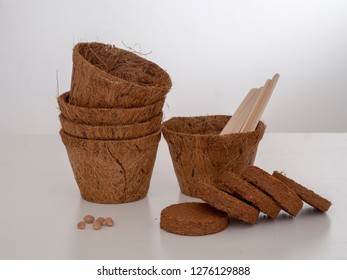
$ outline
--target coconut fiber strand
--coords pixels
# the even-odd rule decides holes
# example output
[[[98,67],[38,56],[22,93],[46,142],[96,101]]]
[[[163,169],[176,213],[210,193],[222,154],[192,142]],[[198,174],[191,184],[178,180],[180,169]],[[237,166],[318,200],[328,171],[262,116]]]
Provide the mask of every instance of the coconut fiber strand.
[[[167,73],[156,64],[134,53],[109,45],[95,42],[93,43],[78,43],[73,50],[73,67],[71,84],[70,103],[76,105],[86,107],[101,107],[105,108],[114,107],[136,107],[149,105],[163,98],[168,92],[172,85],[171,79]]]
[[[121,203],[135,201],[145,197],[148,191],[151,177],[156,156],[158,144],[161,136],[160,131],[148,136],[132,140],[112,141],[90,140],[70,136],[61,129],[60,133],[62,140],[66,148],[70,163],[72,167],[82,198],[88,201],[98,203]]]
[[[255,131],[243,133],[235,133],[223,135],[219,134],[231,116],[215,115],[213,116],[183,117],[175,117],[163,123],[163,135],[168,144],[169,149],[175,172],[182,192],[187,195],[196,196],[195,186],[199,181],[205,178],[216,178],[221,173],[225,171],[231,171],[239,175],[246,167],[254,163],[258,145],[265,131],[265,125],[260,121]]]
[[[165,97],[156,102],[152,104],[143,107],[125,108],[92,108],[84,107],[73,105],[69,102],[70,100],[69,92],[66,92],[58,97],[58,102],[59,108],[63,116],[70,121],[92,125],[125,125],[132,124],[149,120],[161,113],[165,101]]]
[[[81,138],[99,140],[120,140],[137,138],[146,136],[151,134],[161,129],[162,113],[148,121],[129,125],[104,125],[96,126],[78,123],[67,120],[63,115],[59,116],[63,131],[70,135]]]

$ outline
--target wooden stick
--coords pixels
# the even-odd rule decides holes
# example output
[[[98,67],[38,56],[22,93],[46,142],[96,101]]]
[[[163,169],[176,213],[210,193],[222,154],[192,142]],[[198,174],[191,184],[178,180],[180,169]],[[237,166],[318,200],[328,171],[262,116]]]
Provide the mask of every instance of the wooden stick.
[[[256,103],[258,95],[258,89],[254,88],[249,91],[249,92],[239,106],[233,115],[223,129],[220,134],[221,135],[232,133],[236,133],[239,132],[243,125],[247,117],[255,103]]]
[[[250,131],[250,127],[253,122],[254,118],[255,119],[257,112],[259,112],[260,104],[263,103],[264,103],[264,98],[270,86],[272,80],[268,79],[260,92],[259,98],[249,114],[246,121],[241,129],[241,132],[248,132]]]
[[[275,74],[272,79],[273,80],[267,80],[263,89],[261,92],[256,104],[253,109],[250,113],[244,125],[241,130],[241,132],[247,132],[255,130],[256,127],[264,111],[267,104],[276,85],[279,78],[279,74]]]
[[[233,115],[225,126],[220,134],[221,135],[232,133],[239,133],[247,118],[252,109],[256,103],[260,95],[259,94],[261,87],[260,89],[254,88],[252,88],[243,100]]]

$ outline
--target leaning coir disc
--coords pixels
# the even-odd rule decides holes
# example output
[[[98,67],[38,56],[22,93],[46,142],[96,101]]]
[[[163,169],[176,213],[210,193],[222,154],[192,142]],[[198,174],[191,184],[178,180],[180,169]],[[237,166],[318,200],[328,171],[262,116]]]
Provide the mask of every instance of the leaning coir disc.
[[[97,126],[93,125],[82,124],[68,120],[62,114],[59,116],[62,128],[66,133],[72,136],[81,138],[99,140],[121,140],[137,138],[146,136],[151,134],[161,129],[161,124],[163,115],[162,113],[148,121],[129,125],[101,125]]]
[[[163,123],[163,134],[168,144],[175,172],[182,192],[187,195],[196,196],[196,192],[194,188],[198,181],[205,177],[214,178],[225,171],[231,171],[239,175],[246,167],[252,165],[255,159],[258,145],[263,136],[265,129],[265,125],[260,121],[255,131],[243,133],[235,133],[223,135],[219,134],[231,116],[214,115],[214,116],[182,117],[175,117]]]
[[[76,105],[86,107],[108,108],[113,107],[136,107],[149,105],[165,97],[172,85],[169,75],[161,68],[156,64],[134,53],[109,45],[95,42],[93,43],[79,43],[74,47],[73,54],[73,70],[71,84],[71,90],[70,103]]]
[[[135,201],[145,197],[148,191],[157,151],[158,144],[161,136],[160,131],[145,137],[129,140],[92,140],[79,138],[70,136],[61,129],[60,133],[62,140],[66,148],[70,163],[82,197],[88,201],[98,203],[106,203],[111,204]]]
[[[142,107],[126,108],[94,108],[82,107],[73,105],[69,102],[70,100],[69,92],[66,92],[58,97],[58,102],[59,108],[63,116],[70,121],[92,125],[125,125],[132,124],[149,120],[161,113],[165,101],[165,97],[154,103],[147,106]]]

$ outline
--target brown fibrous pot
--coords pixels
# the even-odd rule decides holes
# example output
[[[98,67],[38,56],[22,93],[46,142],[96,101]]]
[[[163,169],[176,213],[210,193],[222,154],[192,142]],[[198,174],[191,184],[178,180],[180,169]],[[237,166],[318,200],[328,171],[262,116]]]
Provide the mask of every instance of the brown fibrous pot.
[[[66,148],[69,160],[82,197],[84,199],[91,202],[110,204],[122,203],[140,200],[146,196],[149,188],[152,173],[156,157],[158,144],[161,136],[160,131],[145,137],[129,140],[95,140],[83,139],[71,136],[60,130],[61,138]]]
[[[73,65],[71,85],[71,104],[86,107],[132,107],[145,106],[153,103],[165,97],[172,85],[171,80],[167,72],[154,63],[132,52],[111,45],[95,42],[82,42],[75,45],[73,51]]]
[[[59,108],[63,116],[68,120],[80,123],[92,125],[125,125],[137,123],[146,121],[156,116],[161,113],[166,98],[164,98],[152,104],[143,107],[125,108],[92,108],[77,106],[70,103],[70,95],[68,91],[58,97],[58,102]]]
[[[175,117],[163,123],[162,129],[164,137],[167,142],[175,171],[181,191],[187,195],[196,196],[195,188],[198,187],[199,180],[204,180],[204,178],[217,178],[220,173],[227,171],[231,171],[238,175],[248,166],[253,164],[256,156],[258,145],[263,136],[266,127],[263,122],[259,122],[255,131],[242,133],[236,133],[220,135],[220,133],[230,118],[230,116],[220,115],[212,115],[210,116],[180,117]]]
[[[132,139],[146,136],[151,134],[161,129],[161,124],[163,115],[162,113],[148,121],[129,125],[94,125],[82,124],[68,120],[62,114],[59,116],[61,125],[63,130],[69,135],[77,137],[86,139],[99,140],[121,140]]]

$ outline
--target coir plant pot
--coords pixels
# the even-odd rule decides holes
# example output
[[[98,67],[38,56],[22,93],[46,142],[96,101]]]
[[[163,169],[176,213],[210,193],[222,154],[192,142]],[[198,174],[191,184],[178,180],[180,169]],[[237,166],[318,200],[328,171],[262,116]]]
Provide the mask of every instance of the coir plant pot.
[[[129,140],[95,140],[83,139],[71,136],[61,130],[60,133],[62,141],[65,145],[70,163],[82,197],[86,200],[92,202],[110,204],[123,203],[140,200],[145,197],[148,191],[157,151],[158,144],[161,136],[160,131],[145,137]]]
[[[78,106],[70,104],[70,96],[68,91],[58,97],[58,102],[59,108],[63,116],[67,119],[71,121],[85,124],[94,125],[125,125],[132,124],[140,122],[144,122],[156,116],[161,113],[166,98],[164,98],[152,104],[143,107],[125,108],[91,108]]]
[[[207,178],[211,179],[215,178],[224,171],[231,171],[239,175],[247,166],[253,165],[256,155],[258,145],[263,136],[265,129],[265,124],[260,121],[255,131],[244,133],[236,133],[224,135],[219,134],[231,116],[217,115],[210,116],[180,117],[175,117],[163,123],[162,129],[164,137],[167,142],[175,171],[181,191],[185,194],[191,196],[196,196],[195,189],[199,187],[198,181]]]
[[[73,50],[73,69],[72,73],[70,103],[76,105],[86,107],[108,108],[119,107],[136,107],[149,105],[165,97],[172,85],[169,75],[161,68],[156,64],[132,52],[110,45],[94,42],[89,43],[78,43]]]
[[[162,113],[157,116],[145,122],[138,123],[127,125],[94,125],[82,124],[68,120],[62,114],[59,116],[63,131],[70,135],[81,138],[95,140],[124,140],[142,137],[149,135],[161,129],[161,124],[163,115]]]

